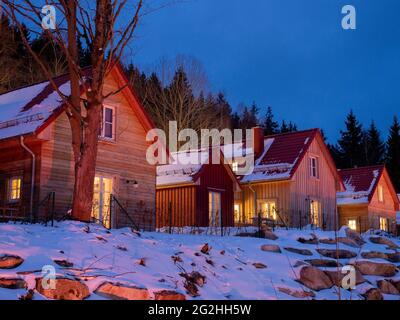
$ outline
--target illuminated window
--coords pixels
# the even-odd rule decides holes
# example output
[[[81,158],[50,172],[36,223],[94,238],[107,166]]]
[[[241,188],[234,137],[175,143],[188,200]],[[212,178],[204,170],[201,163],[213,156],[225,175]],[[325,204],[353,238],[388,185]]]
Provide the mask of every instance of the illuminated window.
[[[234,173],[238,172],[238,162],[233,162],[232,164],[232,168],[233,172],[236,172]]]
[[[318,159],[315,157],[311,157],[310,160],[310,173],[311,177],[318,178],[319,176],[318,163]]]
[[[384,193],[383,186],[379,185],[378,188],[378,201],[382,203],[384,202]]]
[[[310,203],[310,211],[312,223],[315,226],[321,227],[320,218],[320,202],[313,200]]]
[[[348,220],[348,227],[352,230],[357,231],[357,220],[353,219],[349,219],[351,220]]]
[[[261,209],[261,215],[264,219],[265,218],[273,220],[277,220],[276,206],[276,202],[274,201],[260,201],[259,204],[259,212]]]
[[[380,229],[383,231],[388,231],[388,220],[385,218],[380,217]]]
[[[240,223],[242,219],[241,218],[241,212],[240,208],[241,208],[240,204],[234,204],[234,215],[235,223]]]
[[[102,126],[101,137],[110,140],[115,140],[115,108],[107,106],[108,107],[103,107]]]
[[[8,197],[9,201],[13,201],[11,202],[17,201],[21,199],[21,191],[22,179],[19,177],[14,177],[9,180],[9,193]]]

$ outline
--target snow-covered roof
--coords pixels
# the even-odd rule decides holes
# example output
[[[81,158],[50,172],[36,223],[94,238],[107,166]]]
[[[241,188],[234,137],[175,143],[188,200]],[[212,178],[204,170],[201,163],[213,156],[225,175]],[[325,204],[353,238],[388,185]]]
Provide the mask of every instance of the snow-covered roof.
[[[337,192],[337,201],[338,205],[361,204],[368,204],[371,199],[379,181],[384,169],[384,165],[379,165],[377,166],[363,167],[343,170],[339,170],[339,174],[340,174],[343,180],[346,190],[343,192]]]
[[[200,171],[204,164],[209,163],[209,159],[210,153],[208,150],[192,150],[194,151],[187,152],[187,151],[171,153],[170,155],[171,159],[170,164],[158,166],[157,169],[157,177],[156,182],[158,186],[175,185],[191,183],[194,183],[196,174]]]
[[[37,84],[12,91],[0,95],[0,139],[4,139],[27,134],[33,133],[44,124],[49,117],[63,104],[60,96],[53,88],[49,81]],[[65,75],[54,79],[60,91],[66,96],[70,96],[70,88],[69,77]]]
[[[318,129],[312,129],[303,131],[281,134],[269,136],[264,139],[264,150],[260,157],[255,162],[254,170],[250,173],[242,177],[241,182],[243,183],[269,181],[282,180],[286,180],[291,179],[301,161],[318,131]],[[235,158],[240,157],[240,146],[245,154],[250,151],[245,146],[245,142],[241,145],[235,144],[234,153],[239,155]],[[232,146],[224,147],[224,154],[226,158],[230,158],[227,152],[232,150]]]

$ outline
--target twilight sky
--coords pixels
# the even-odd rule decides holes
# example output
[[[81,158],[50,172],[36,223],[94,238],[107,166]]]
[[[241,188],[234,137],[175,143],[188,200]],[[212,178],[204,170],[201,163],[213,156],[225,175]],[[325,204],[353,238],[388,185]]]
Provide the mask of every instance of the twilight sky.
[[[249,104],[256,100],[263,116],[267,105],[271,105],[278,120],[284,118],[296,122],[300,128],[322,127],[330,140],[336,139],[350,108],[354,110],[361,121],[368,125],[373,118],[385,136],[395,114],[400,115],[400,18],[400,1],[396,0],[199,0],[188,0],[148,15],[143,21],[136,44],[138,50],[132,62],[143,68],[153,64],[163,56],[172,57],[178,54],[186,54],[194,56],[204,64],[214,91],[223,90],[234,108],[241,102]],[[355,5],[357,12],[357,30],[343,30],[341,26],[341,8],[347,4]]]

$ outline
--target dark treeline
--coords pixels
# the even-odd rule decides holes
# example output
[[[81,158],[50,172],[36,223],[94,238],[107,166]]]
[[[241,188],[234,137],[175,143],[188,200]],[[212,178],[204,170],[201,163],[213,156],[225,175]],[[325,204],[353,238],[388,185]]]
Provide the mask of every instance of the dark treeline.
[[[157,127],[163,129],[168,132],[169,121],[177,121],[178,130],[189,128],[199,131],[203,128],[232,129],[248,129],[258,126],[263,127],[265,135],[270,135],[297,131],[297,125],[291,121],[276,121],[271,106],[260,108],[255,102],[250,105],[240,104],[234,111],[223,92],[212,93],[207,87],[205,73],[194,58],[182,60],[174,65],[165,60],[162,66],[153,72],[147,73],[142,72],[133,65],[129,65],[125,68],[131,83],[135,89],[142,103],[150,115]],[[340,137],[336,143],[328,145],[339,169],[379,164],[386,164],[398,192],[400,192],[400,126],[397,116],[393,121],[386,142],[382,137],[381,133],[373,122],[365,126],[358,121],[354,113],[350,112],[345,120],[345,127],[340,133]],[[19,87],[39,82],[46,79],[40,68],[25,49],[20,32],[6,17],[0,16],[0,94]],[[33,35],[25,31],[34,51],[51,67],[52,75],[56,76],[65,73],[67,69],[66,61],[60,49],[55,43],[51,43],[42,35]],[[90,65],[90,51],[80,46],[81,66]],[[166,69],[170,69],[170,77],[165,77]]]

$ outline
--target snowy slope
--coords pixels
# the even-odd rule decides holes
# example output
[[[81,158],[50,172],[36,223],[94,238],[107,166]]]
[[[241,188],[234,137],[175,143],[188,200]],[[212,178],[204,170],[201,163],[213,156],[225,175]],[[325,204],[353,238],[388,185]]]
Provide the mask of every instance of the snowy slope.
[[[287,230],[278,230],[274,233],[280,238],[275,241],[248,237],[192,235],[171,235],[163,233],[144,233],[138,234],[126,229],[108,231],[96,225],[90,225],[89,230],[86,224],[74,222],[57,223],[54,228],[38,225],[0,224],[0,254],[18,255],[24,259],[24,263],[15,269],[9,270],[0,269],[0,278],[16,277],[18,272],[37,271],[20,275],[28,284],[29,288],[35,288],[35,278],[40,277],[42,266],[49,265],[56,267],[58,275],[78,277],[87,284],[91,292],[89,299],[105,299],[92,292],[103,282],[108,281],[145,287],[149,290],[151,297],[154,292],[167,289],[187,294],[183,285],[184,280],[179,274],[184,271],[188,272],[197,271],[206,277],[206,284],[198,290],[200,295],[194,299],[295,299],[284,293],[280,292],[279,288],[290,288],[294,290],[306,289],[296,281],[301,267],[294,267],[299,260],[321,258],[315,249],[320,248],[332,249],[336,246],[322,244],[314,245],[301,243],[296,240],[300,237],[310,238],[310,232],[315,233],[319,239],[334,238],[334,232],[324,232]],[[360,299],[362,294],[375,283],[378,277],[366,277],[371,283],[361,284],[352,294],[342,289],[342,299]],[[19,295],[26,293],[25,289],[12,290],[0,288],[0,299],[18,299]],[[315,299],[337,299],[337,287],[316,292]],[[312,250],[313,256],[307,257],[286,251],[283,247],[304,248]],[[265,244],[278,244],[283,253],[264,252],[259,248]],[[362,251],[385,250],[383,245],[368,243],[363,246]],[[67,260],[75,265],[70,269],[57,266],[52,260]],[[208,255],[199,252],[206,242],[212,247]],[[361,250],[341,244],[341,248],[360,254]],[[252,263],[262,263],[268,267],[264,269],[256,269]],[[385,299],[399,299],[399,296],[385,295]],[[174,262],[171,256],[179,256],[182,262]],[[33,299],[45,299],[36,292]],[[138,264],[143,258],[145,266]],[[400,274],[394,278],[400,281]],[[395,242],[400,245],[398,237]],[[187,299],[193,298],[186,294]]]

